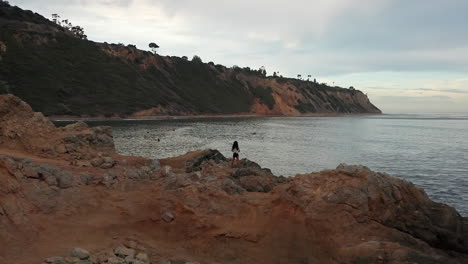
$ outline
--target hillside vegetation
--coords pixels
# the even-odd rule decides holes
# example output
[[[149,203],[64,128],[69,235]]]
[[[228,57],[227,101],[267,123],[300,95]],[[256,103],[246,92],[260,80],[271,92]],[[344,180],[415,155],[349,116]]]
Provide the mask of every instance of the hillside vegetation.
[[[98,43],[79,38],[67,30],[38,14],[11,6],[4,2],[0,2],[0,93],[12,93],[23,99],[35,109],[48,115],[103,116],[118,115],[122,116],[208,114],[228,114],[245,113],[287,115],[294,115],[304,113],[380,113],[380,110],[370,103],[366,95],[359,91],[330,86],[313,82],[277,77],[268,77],[257,71],[235,67],[230,68],[212,63],[204,63],[197,57],[191,60],[185,58],[162,56],[138,49],[131,45],[126,46],[114,44]]]

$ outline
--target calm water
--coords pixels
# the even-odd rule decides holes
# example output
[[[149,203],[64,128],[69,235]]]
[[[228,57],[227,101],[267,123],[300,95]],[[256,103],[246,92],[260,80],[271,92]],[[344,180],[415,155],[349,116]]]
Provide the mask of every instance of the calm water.
[[[179,155],[192,150],[210,148],[219,149],[227,158],[231,156],[230,148],[233,141],[238,139],[241,149],[241,158],[247,158],[257,162],[264,167],[268,167],[277,175],[287,176],[302,173],[314,172],[335,167],[342,162],[350,164],[363,164],[374,170],[385,172],[408,180],[425,189],[432,199],[452,205],[463,215],[468,216],[468,115],[383,115],[379,116],[323,117],[210,118],[158,120],[94,121],[89,125],[109,125],[113,127],[115,143],[119,153],[127,155],[138,155],[153,158],[161,158]]]

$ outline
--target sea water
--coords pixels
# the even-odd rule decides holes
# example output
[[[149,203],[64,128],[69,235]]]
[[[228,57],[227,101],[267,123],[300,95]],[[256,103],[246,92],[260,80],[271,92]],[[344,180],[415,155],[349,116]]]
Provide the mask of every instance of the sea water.
[[[462,215],[468,216],[468,115],[440,114],[426,114],[422,115],[374,115],[326,117],[262,117],[176,118],[167,120],[143,120],[89,121],[89,125],[110,125],[113,129],[115,144],[119,154],[144,156],[150,158],[162,158],[180,155],[192,150],[212,148],[217,149],[227,157],[233,156],[230,150],[234,140],[238,140],[241,152],[239,157],[251,159],[264,167],[270,168],[274,174],[288,176],[336,168],[339,163],[366,165],[371,169],[405,179],[424,189],[433,200],[454,206]]]

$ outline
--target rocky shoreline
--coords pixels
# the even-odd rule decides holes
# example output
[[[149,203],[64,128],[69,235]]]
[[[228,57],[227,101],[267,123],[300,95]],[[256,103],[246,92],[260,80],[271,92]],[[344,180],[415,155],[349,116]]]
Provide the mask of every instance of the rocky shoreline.
[[[43,114],[33,112],[28,105],[12,95],[1,95],[0,100],[0,244],[0,264],[47,263],[53,264],[72,263],[90,264],[107,263],[161,264],[174,263],[432,263],[460,264],[468,263],[468,219],[449,206],[431,201],[423,190],[406,181],[373,171],[364,166],[339,165],[336,169],[286,178],[273,175],[271,171],[245,158],[238,167],[232,168],[229,160],[216,150],[197,150],[178,157],[157,160],[118,155],[114,147],[110,128],[102,127],[90,128],[81,122],[57,129]]]

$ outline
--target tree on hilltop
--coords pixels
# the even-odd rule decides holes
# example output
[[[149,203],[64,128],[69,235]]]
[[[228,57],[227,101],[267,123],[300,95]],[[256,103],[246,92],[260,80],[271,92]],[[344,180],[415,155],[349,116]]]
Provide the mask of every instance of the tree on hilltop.
[[[197,55],[194,55],[192,59],[192,62],[198,63],[202,63],[202,59]]]
[[[74,26],[70,28],[70,31],[74,34],[81,39],[87,39],[87,35],[84,34],[84,29],[82,27],[78,26]]]
[[[52,21],[56,24],[60,26],[66,30],[70,31],[72,33],[77,37],[81,39],[87,39],[87,37],[84,33],[84,28],[79,26],[73,26],[71,22],[67,19],[60,20],[60,16],[57,14],[52,14]]]
[[[157,50],[159,47],[156,43],[152,42],[148,44],[150,45],[149,46],[152,50],[155,55],[157,52]]]

